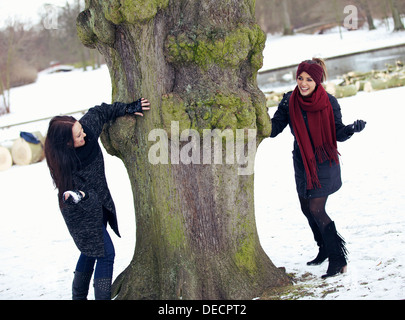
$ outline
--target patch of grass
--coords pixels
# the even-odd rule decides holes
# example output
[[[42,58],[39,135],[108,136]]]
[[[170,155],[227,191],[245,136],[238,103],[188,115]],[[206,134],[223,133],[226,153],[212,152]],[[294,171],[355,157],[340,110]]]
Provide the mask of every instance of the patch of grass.
[[[329,295],[336,292],[340,286],[330,286],[330,284],[326,282],[322,282],[312,281],[319,278],[313,274],[309,272],[307,272],[299,276],[293,272],[288,274],[294,284],[289,286],[284,287],[272,288],[268,290],[261,296],[261,300],[297,300],[309,297],[319,297],[319,299],[323,299]],[[317,289],[321,289],[321,292],[317,294],[314,293]]]

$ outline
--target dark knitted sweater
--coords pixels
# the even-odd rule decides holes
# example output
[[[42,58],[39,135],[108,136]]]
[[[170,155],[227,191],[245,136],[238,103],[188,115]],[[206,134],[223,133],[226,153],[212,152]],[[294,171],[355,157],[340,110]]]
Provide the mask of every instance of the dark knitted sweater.
[[[126,104],[117,102],[111,105],[104,103],[98,106],[92,108],[79,120],[86,134],[84,146],[76,149],[76,153],[78,157],[78,169],[73,172],[73,179],[74,189],[83,191],[87,196],[77,204],[62,203],[61,211],[69,231],[77,247],[83,254],[93,257],[104,257],[103,225],[108,223],[115,233],[120,237],[115,206],[108,187],[105,175],[104,161],[101,149],[98,142],[98,139],[102,131],[104,124],[114,120],[118,117],[125,115]]]

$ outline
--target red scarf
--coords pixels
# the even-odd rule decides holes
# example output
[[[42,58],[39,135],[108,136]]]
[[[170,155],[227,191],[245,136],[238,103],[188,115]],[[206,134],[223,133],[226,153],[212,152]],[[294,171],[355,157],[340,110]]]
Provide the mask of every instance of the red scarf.
[[[336,133],[333,110],[328,95],[322,85],[318,85],[317,89],[313,93],[310,97],[302,97],[297,86],[291,96],[289,106],[290,118],[292,123],[293,129],[302,157],[307,177],[307,189],[322,188],[317,173],[317,161],[321,163],[327,160],[339,163],[336,138]],[[302,110],[307,111],[308,131],[301,111]]]

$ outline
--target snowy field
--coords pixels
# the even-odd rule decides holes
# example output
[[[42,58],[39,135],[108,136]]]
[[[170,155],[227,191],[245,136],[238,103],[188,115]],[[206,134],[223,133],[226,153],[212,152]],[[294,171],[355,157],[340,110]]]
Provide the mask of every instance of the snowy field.
[[[402,161],[403,152],[400,139],[404,137],[403,129],[405,87],[372,93],[360,93],[353,97],[340,99],[344,123],[349,124],[359,118],[367,121],[366,129],[338,146],[341,153],[343,188],[329,198],[327,211],[336,224],[339,231],[346,240],[349,253],[348,273],[325,280],[319,278],[327,270],[327,262],[319,266],[308,267],[305,263],[315,257],[317,249],[307,222],[300,210],[294,182],[291,151],[293,140],[288,128],[275,139],[265,139],[259,147],[255,167],[255,200],[257,225],[262,246],[276,266],[283,267],[298,280],[297,286],[304,285],[306,294],[297,298],[304,300],[331,299],[405,299],[405,192],[404,188],[405,170]],[[28,166],[15,166],[0,173],[1,216],[0,233],[0,300],[71,300],[71,283],[76,262],[79,254],[68,232],[58,208],[56,196],[46,163],[42,162]],[[108,71],[105,66],[100,70],[88,72],[76,71],[64,74],[41,74],[36,83],[11,90],[12,113],[0,118],[0,126],[87,108],[110,100],[111,89]],[[118,238],[111,232],[116,251],[115,277],[131,262],[135,244],[135,222],[130,183],[123,164],[120,160],[105,153],[107,180],[116,205],[122,238]],[[370,46],[373,38],[368,32],[358,31],[344,34],[341,46],[336,44],[336,34],[322,36],[323,41],[330,39],[330,46],[323,42],[326,53],[305,51],[306,57],[297,56],[282,60],[283,52],[265,49],[265,61],[278,62],[278,66],[298,62],[313,55],[328,56],[333,54],[331,47],[339,51],[347,41],[354,43],[353,37],[357,33],[359,43],[367,36],[366,42]],[[271,37],[272,49],[288,45],[291,49],[303,37],[307,37],[305,43],[316,50],[321,36],[296,36],[287,38]],[[16,138],[20,131],[47,131],[48,120],[0,131],[0,141]],[[375,47],[382,46],[381,39],[390,44],[405,43],[405,33],[392,34],[379,30],[375,35]],[[276,108],[268,110],[272,117]],[[93,290],[88,297],[93,300]]]

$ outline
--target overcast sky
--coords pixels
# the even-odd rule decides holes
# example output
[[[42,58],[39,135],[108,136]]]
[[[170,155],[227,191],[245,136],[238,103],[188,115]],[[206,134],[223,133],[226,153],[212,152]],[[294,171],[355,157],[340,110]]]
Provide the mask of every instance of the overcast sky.
[[[16,19],[19,21],[26,23],[30,22],[35,24],[39,21],[40,13],[42,12],[46,12],[45,8],[45,4],[50,4],[60,6],[64,6],[66,2],[73,3],[73,0],[8,0],[0,0],[0,27],[4,27],[8,21]],[[82,1],[84,5],[84,0]]]

